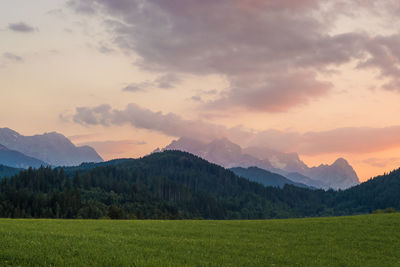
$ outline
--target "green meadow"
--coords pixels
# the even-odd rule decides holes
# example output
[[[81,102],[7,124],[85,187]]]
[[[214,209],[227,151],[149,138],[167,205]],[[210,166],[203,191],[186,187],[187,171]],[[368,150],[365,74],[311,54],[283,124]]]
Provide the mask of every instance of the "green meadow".
[[[204,221],[200,220],[162,221],[149,221],[78,220],[0,219],[0,266],[176,266],[184,265],[195,266],[359,266],[400,266],[400,214],[378,214],[346,217],[243,221]]]

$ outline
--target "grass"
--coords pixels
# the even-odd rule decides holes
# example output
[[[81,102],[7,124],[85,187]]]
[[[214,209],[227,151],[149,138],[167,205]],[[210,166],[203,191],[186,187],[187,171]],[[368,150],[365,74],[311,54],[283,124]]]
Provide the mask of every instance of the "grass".
[[[0,266],[175,266],[183,265],[198,266],[202,265],[213,266],[339,266],[400,266],[400,214],[380,214],[346,217],[318,218],[254,221],[122,221],[100,220],[26,220],[0,219]]]

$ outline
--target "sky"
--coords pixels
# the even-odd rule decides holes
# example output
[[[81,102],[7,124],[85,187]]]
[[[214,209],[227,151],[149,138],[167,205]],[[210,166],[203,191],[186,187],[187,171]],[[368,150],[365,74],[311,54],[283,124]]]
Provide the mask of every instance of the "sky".
[[[225,137],[242,146],[263,146],[286,152],[297,152],[309,166],[332,163],[338,157],[345,157],[363,180],[400,167],[400,20],[400,5],[398,1],[346,0],[321,1],[317,0],[108,0],[14,0],[0,2],[0,127],[8,127],[24,135],[30,135],[56,131],[68,137],[77,145],[90,144],[106,159],[143,156],[183,135],[205,141]]]

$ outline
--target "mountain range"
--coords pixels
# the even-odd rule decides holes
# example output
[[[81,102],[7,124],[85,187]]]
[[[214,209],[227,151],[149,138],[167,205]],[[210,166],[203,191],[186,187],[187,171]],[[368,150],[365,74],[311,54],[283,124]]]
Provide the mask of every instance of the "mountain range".
[[[37,167],[41,165],[64,166],[73,166],[78,165],[84,162],[102,162],[103,160],[95,150],[88,146],[77,147],[67,138],[61,134],[54,132],[31,136],[24,136],[15,131],[8,128],[0,128],[0,144],[7,149],[21,153],[31,159],[26,161],[16,162],[21,167],[25,168],[28,166]],[[14,164],[10,165],[5,162],[0,160],[0,164],[12,166],[17,166]],[[22,155],[18,153],[18,157],[22,160]]]
[[[189,138],[183,137],[174,141],[162,150],[179,150],[191,153],[226,168],[243,167],[241,168],[256,167],[283,176],[288,184],[300,184],[315,188],[332,189],[346,189],[359,183],[357,175],[353,169],[345,159],[340,158],[330,165],[322,165],[310,168],[300,159],[297,153],[284,153],[264,147],[250,147],[242,148],[226,138],[216,139],[208,143],[203,142]],[[54,132],[30,136],[24,136],[15,131],[8,128],[0,128],[0,164],[16,168],[38,167],[47,165],[56,166],[77,166],[85,162],[102,162],[103,160],[95,150],[88,146],[77,147],[67,138],[61,134]],[[252,177],[256,169],[246,170],[247,175],[250,171]],[[271,182],[271,185],[282,185],[281,182]],[[257,175],[261,173],[266,174],[257,169]]]
[[[247,168],[248,167],[258,167],[281,175],[297,183],[301,183],[316,188],[331,189],[345,189],[353,186],[359,184],[359,180],[355,171],[345,159],[340,158],[330,165],[321,164],[320,166],[311,168],[301,161],[297,153],[285,153],[262,147],[252,147],[242,148],[226,138],[216,139],[208,143],[206,143],[186,137],[183,137],[174,141],[163,149],[159,149],[155,151],[175,150],[179,150],[188,152],[203,158],[211,162],[222,166],[226,168],[239,167]]]
[[[297,183],[281,175],[274,173],[268,171],[257,167],[249,167],[247,168],[237,167],[229,169],[238,176],[261,184],[265,186],[279,187],[282,188],[287,184],[292,185],[303,188],[309,188],[309,186],[301,183]]]
[[[17,151],[8,149],[8,148],[0,144],[0,164],[15,168],[30,168],[28,167],[38,168],[43,165],[44,166],[46,166],[50,164],[48,164],[42,161],[32,157],[27,156]]]

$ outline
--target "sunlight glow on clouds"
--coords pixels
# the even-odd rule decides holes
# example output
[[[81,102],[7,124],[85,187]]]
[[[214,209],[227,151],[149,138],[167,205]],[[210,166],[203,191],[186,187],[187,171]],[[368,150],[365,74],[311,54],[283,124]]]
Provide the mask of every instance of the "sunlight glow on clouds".
[[[78,107],[73,117],[74,122],[85,125],[102,125],[108,127],[113,125],[130,124],[134,127],[157,131],[169,136],[176,137],[189,137],[201,140],[208,141],[226,136],[237,142],[243,146],[265,146],[279,151],[292,152],[297,152],[307,155],[314,155],[332,153],[367,153],[385,150],[394,147],[400,147],[400,126],[396,126],[381,128],[369,128],[365,127],[359,128],[350,127],[346,128],[340,128],[319,132],[309,132],[303,133],[274,130],[258,131],[260,132],[234,128],[230,129],[224,126],[200,121],[186,120],[175,114],[170,113],[166,114],[149,110],[132,103],[128,105],[124,110],[113,109],[108,105],[101,105],[93,108],[87,107]]]
[[[345,0],[322,1],[318,0],[150,0],[51,0],[35,1],[20,0],[0,2],[0,82],[3,103],[0,107],[0,124],[30,134],[56,130],[70,136],[89,132],[102,134],[92,140],[88,137],[76,142],[85,143],[91,142],[111,157],[132,149],[135,156],[151,152],[156,146],[165,145],[173,138],[188,135],[203,139],[226,136],[243,145],[251,144],[267,146],[284,151],[296,151],[313,163],[323,160],[332,162],[339,153],[351,157],[349,161],[365,169],[382,167],[382,171],[396,166],[400,119],[398,102],[400,95],[400,38],[399,27],[400,3],[396,0],[375,1]],[[132,144],[125,140],[141,140],[145,145]]]

